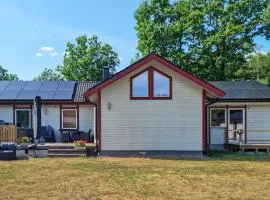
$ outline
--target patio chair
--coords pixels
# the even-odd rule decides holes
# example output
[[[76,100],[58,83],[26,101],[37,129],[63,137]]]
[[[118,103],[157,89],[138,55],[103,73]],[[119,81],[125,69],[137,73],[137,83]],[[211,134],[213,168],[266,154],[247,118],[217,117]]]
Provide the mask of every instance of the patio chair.
[[[81,140],[80,137],[80,131],[71,131],[70,136],[71,134],[71,142],[72,142],[76,141]]]
[[[38,136],[37,135],[37,140],[39,140],[42,136],[45,140],[45,142],[55,142],[55,136],[53,128],[50,126],[41,126],[40,132]]]
[[[61,133],[61,141],[62,143],[66,143],[70,142],[70,131],[61,129],[59,130]]]
[[[91,128],[88,132],[80,131],[80,139],[88,142],[91,142],[90,136],[91,130]]]

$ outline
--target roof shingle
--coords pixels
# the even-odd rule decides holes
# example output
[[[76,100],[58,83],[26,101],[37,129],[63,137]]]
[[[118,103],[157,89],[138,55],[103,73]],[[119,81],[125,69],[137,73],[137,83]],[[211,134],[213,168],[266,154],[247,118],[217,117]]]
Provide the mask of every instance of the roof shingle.
[[[217,87],[225,92],[225,96],[221,98],[220,99],[224,101],[235,100],[265,100],[269,99],[270,101],[270,87],[267,86],[256,81],[211,81],[213,82],[208,82],[210,83]]]

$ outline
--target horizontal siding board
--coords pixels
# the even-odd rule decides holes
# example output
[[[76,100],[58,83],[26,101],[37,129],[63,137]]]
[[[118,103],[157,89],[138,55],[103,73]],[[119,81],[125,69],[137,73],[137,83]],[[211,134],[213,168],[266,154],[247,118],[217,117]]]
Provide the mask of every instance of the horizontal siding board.
[[[202,151],[202,90],[198,88],[191,82],[181,77],[158,63],[151,63],[117,81],[113,84],[102,90],[102,150],[171,150],[198,151]],[[148,66],[152,66],[166,73],[172,77],[173,85],[173,95],[172,100],[130,100],[130,85],[129,78],[133,75],[142,70]],[[108,110],[108,103],[111,103],[111,110]]]
[[[11,105],[1,105],[0,108],[0,120],[4,120],[6,122],[13,123],[13,106]]]
[[[80,105],[79,108],[79,127],[80,131],[83,131],[88,132],[90,128],[91,129],[93,130],[94,124],[94,107],[89,105]]]
[[[211,134],[211,144],[223,144],[225,143],[224,138],[224,134],[225,128],[219,127],[212,127],[210,128]]]
[[[270,106],[250,106],[248,110],[247,111],[247,129],[248,131],[247,136],[247,140],[270,140]]]
[[[48,126],[48,125],[52,127],[53,128],[56,135],[56,141],[59,142],[60,142],[61,138],[59,128],[60,130],[60,106],[56,105],[48,106],[50,105],[43,105],[41,108],[41,125],[44,126]]]

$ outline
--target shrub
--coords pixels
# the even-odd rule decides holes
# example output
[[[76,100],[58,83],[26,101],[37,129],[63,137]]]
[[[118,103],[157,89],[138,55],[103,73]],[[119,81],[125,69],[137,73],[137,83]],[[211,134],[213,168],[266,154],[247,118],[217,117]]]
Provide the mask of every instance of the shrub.
[[[86,145],[87,141],[80,140],[78,141],[74,141],[74,147],[86,147]]]

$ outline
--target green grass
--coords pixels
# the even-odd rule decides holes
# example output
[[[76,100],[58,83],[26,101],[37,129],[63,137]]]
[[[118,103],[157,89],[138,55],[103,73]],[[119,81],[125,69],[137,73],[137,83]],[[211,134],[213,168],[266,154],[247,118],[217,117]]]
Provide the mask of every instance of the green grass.
[[[266,155],[243,155],[214,152],[211,156],[203,160],[185,159],[170,160],[166,159],[132,158],[111,158],[107,157],[95,158],[74,158],[68,159],[54,158],[36,159],[6,162],[0,162],[0,199],[113,199],[197,199],[269,199],[270,189],[270,156]]]

